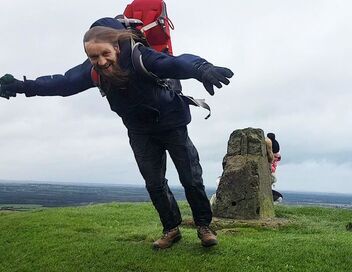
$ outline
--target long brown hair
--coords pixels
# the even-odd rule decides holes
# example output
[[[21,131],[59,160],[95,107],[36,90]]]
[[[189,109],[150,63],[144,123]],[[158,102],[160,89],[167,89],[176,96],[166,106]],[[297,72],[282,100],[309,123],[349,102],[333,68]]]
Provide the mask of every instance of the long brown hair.
[[[88,30],[85,34],[83,40],[84,43],[93,41],[98,43],[100,42],[104,42],[112,44],[114,46],[118,46],[118,43],[122,41],[136,38],[136,35],[131,32],[130,30],[120,29],[114,29],[109,27],[99,26],[95,26]]]
[[[108,27],[99,26],[95,26],[88,30],[85,34],[83,39],[83,43],[91,42],[98,43],[109,43],[115,47],[120,47],[121,42],[126,41],[137,38],[137,36],[128,30],[115,29]],[[110,86],[112,82],[112,84],[117,87],[126,87],[129,77],[129,70],[123,70],[117,62],[114,68],[113,76],[107,82]]]

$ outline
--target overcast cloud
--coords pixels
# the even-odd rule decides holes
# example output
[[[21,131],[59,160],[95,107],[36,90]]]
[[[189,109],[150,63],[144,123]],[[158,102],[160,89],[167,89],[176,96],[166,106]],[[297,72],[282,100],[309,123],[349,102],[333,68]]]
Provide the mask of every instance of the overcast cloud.
[[[350,89],[352,74],[352,22],[350,16],[352,2],[347,0],[242,1],[166,0],[169,15],[175,26],[172,37],[175,54],[190,53],[202,56],[214,64],[231,68],[236,73],[230,85],[218,91],[214,97],[210,97],[196,79],[183,82],[185,93],[198,97],[205,97],[212,107],[212,118],[204,120],[206,112],[196,108],[192,108],[193,120],[189,127],[190,135],[199,152],[204,172],[204,181],[206,186],[214,188],[216,177],[222,174],[221,163],[226,151],[228,138],[233,130],[248,127],[262,128],[266,132],[275,132],[280,143],[283,160],[278,169],[278,183],[276,187],[280,190],[335,192],[352,193],[352,146],[350,142],[352,133],[352,93]],[[110,111],[107,101],[101,97],[96,88],[71,97],[39,97],[27,98],[21,95],[9,101],[0,99],[0,179],[127,184],[144,184],[138,170],[128,143],[126,130],[118,116]],[[50,0],[0,0],[1,41],[0,46],[0,74],[11,73],[20,80],[24,74],[29,80],[44,75],[63,73],[85,59],[82,43],[83,34],[96,19],[121,13],[130,1],[104,0],[99,2],[91,0],[60,1]],[[169,161],[167,176],[171,185],[179,185],[176,172]]]

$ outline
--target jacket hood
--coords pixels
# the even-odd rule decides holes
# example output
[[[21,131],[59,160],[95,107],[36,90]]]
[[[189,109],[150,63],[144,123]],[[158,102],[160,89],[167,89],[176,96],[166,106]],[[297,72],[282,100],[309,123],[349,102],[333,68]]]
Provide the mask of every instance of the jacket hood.
[[[104,17],[106,18],[102,18],[94,22],[90,27],[91,28],[96,27],[94,26],[99,26],[108,27],[116,29],[125,29],[124,25],[116,19],[108,17]]]

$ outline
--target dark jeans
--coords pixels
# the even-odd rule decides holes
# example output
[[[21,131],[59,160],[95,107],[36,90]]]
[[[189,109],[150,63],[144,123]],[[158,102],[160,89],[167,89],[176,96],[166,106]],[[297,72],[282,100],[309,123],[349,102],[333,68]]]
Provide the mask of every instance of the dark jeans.
[[[155,207],[159,214],[164,230],[169,230],[179,225],[182,221],[178,205],[168,185],[165,177],[166,167],[166,149],[176,167],[180,181],[185,190],[185,194],[192,211],[195,224],[198,226],[209,225],[212,218],[212,214],[208,198],[205,192],[202,177],[202,169],[199,162],[198,152],[188,136],[187,127],[182,127],[176,129],[160,132],[153,134],[134,134],[129,131],[130,144],[132,148],[140,171],[146,183],[146,188]]]

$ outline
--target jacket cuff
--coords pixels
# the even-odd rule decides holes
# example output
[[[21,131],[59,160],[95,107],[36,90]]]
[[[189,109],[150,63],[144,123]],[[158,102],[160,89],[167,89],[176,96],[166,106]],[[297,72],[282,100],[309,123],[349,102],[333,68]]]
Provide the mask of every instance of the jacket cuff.
[[[201,82],[202,82],[202,78],[203,78],[204,71],[208,70],[208,68],[213,66],[212,64],[203,59],[203,61],[196,64],[195,67],[197,72],[196,79],[200,81]]]
[[[36,94],[32,89],[31,87],[33,80],[27,80],[25,79],[23,83],[23,92],[21,93],[24,93],[26,97],[29,97],[36,96]]]

